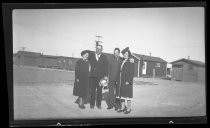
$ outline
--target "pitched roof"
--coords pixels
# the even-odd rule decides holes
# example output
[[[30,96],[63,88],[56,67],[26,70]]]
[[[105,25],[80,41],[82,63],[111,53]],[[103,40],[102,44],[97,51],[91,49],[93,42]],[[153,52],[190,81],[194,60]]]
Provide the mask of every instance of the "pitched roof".
[[[46,55],[42,55],[43,57],[48,58],[56,59],[60,58],[67,59],[75,59],[76,60],[80,58],[70,57],[64,56],[60,56]]]
[[[142,60],[151,61],[165,63],[166,63],[168,62],[159,57],[149,56],[140,54],[132,53],[134,56],[138,57],[138,59]]]
[[[168,62],[164,60],[159,57],[155,57],[149,56],[138,54],[132,53],[132,56],[137,57],[137,59],[151,61],[165,63],[166,63]],[[113,54],[109,53],[104,53],[103,51],[103,54],[107,56],[107,58],[113,57]],[[94,53],[94,51],[91,51],[89,52]]]
[[[43,57],[56,59],[59,58],[72,59],[80,59],[78,58],[64,56],[60,56],[48,55],[44,55],[40,53],[35,52],[23,51],[18,51],[17,53],[13,53],[14,57],[15,56],[19,54],[29,57],[41,57],[42,56]]]
[[[74,60],[79,59],[81,58],[78,58],[72,57],[62,56],[58,56],[58,58],[71,59],[76,59]]]
[[[60,57],[57,56],[49,55],[42,55],[43,57],[48,58],[56,59]]]
[[[21,54],[28,57],[38,57],[42,54],[40,53],[33,52],[25,51],[17,51],[19,52],[15,55]]]
[[[174,64],[178,62],[185,62],[189,64],[193,64],[193,65],[201,67],[205,67],[205,63],[200,61],[195,60],[191,60],[183,58],[172,62],[169,63]]]

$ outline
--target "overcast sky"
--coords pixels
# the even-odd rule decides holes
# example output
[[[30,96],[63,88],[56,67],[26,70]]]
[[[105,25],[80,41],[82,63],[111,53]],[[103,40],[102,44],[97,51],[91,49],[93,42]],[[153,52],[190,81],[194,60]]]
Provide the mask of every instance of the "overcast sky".
[[[205,51],[204,28],[204,8],[200,7],[179,7],[174,8],[136,8],[88,9],[18,9],[13,11],[13,54],[22,49],[20,47],[26,47],[25,51],[41,52],[50,55],[56,55],[80,57],[80,52],[87,49],[91,50],[95,50],[95,40],[97,40],[96,35],[102,36],[101,41],[103,40],[104,52],[113,53],[113,49],[116,47],[123,49],[128,46],[129,46],[132,53],[148,55],[150,51],[153,56],[160,57],[169,62],[189,56],[191,59],[205,62]]]

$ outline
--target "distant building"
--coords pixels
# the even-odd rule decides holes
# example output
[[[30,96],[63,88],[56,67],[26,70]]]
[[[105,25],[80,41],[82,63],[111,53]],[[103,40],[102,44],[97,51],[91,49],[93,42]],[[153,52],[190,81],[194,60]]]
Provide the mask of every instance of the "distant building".
[[[68,57],[60,56],[44,55],[40,53],[25,51],[18,51],[13,57],[13,63],[16,65],[21,66],[32,66],[46,68],[51,68],[67,70],[74,70],[75,68],[76,62],[78,59],[79,58]]]
[[[183,81],[192,82],[205,81],[205,63],[199,61],[187,59],[182,58],[184,59],[181,59],[171,62],[172,66],[172,80]]]
[[[41,53],[38,53],[26,51],[18,51],[15,55],[13,61],[14,59],[14,64],[18,65],[18,66],[22,65],[27,66],[37,66],[37,59],[40,57]]]
[[[75,70],[76,61],[80,58],[67,57],[61,56],[44,55],[40,53],[25,51],[20,51],[15,54],[14,53],[13,60],[15,65],[30,66],[32,66],[44,68],[51,68],[67,70]],[[135,77],[165,77],[166,75],[166,70],[167,62],[159,57],[157,57],[142,55],[133,53],[132,56],[134,59],[134,69]],[[109,53],[104,53],[106,56],[108,60],[115,55]],[[93,53],[94,53],[94,51],[90,51]]]
[[[160,77],[158,78],[162,77],[166,77],[166,71],[167,65],[167,61],[166,61],[159,57],[148,56],[146,55],[137,54],[133,53],[132,56],[134,57],[135,61],[135,76],[140,77]]]
[[[167,62],[164,60],[158,57],[155,57],[143,55],[133,53],[132,55],[132,59],[133,57],[135,61],[134,62],[134,69],[135,77],[153,77],[153,76],[153,72],[155,76],[154,77],[166,77],[166,70]],[[109,53],[102,53],[105,54],[108,60],[115,55],[112,55],[114,54]],[[90,52],[94,53],[93,51]]]

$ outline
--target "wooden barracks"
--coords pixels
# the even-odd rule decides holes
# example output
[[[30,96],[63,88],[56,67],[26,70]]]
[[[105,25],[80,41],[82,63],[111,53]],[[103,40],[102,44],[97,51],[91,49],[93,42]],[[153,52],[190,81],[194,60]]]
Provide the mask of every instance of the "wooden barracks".
[[[50,68],[66,70],[74,70],[76,62],[79,58],[67,57],[62,56],[58,56],[44,55],[40,53],[25,51],[20,51],[13,55],[13,63],[16,65],[29,66],[33,66],[43,68]],[[132,55],[135,61],[135,68],[134,66],[135,73],[135,77],[153,77],[154,74],[155,76],[156,77],[165,77],[166,75],[166,70],[167,62],[164,60],[158,57],[149,56],[137,54],[133,53]],[[109,53],[104,53],[107,57],[108,59],[114,55]]]

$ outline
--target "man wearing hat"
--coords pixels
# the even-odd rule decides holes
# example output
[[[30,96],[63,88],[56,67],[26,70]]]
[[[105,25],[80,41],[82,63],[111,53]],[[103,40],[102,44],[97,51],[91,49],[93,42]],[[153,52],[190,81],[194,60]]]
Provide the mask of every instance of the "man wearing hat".
[[[79,108],[83,109],[85,108],[84,104],[84,100],[87,96],[89,92],[89,77],[91,68],[90,64],[88,60],[89,52],[88,50],[85,50],[81,52],[81,56],[83,57],[76,62],[75,71],[75,79],[73,91],[73,95],[78,96],[79,102]]]
[[[95,53],[91,54],[90,55],[89,59],[91,67],[90,80],[90,107],[92,110],[95,106],[95,103],[98,109],[101,109],[102,93],[102,86],[99,86],[99,81],[104,78],[104,79],[108,79],[108,61],[105,55],[103,53],[102,55],[103,47],[103,46],[98,44],[97,46],[96,44],[96,49]]]

